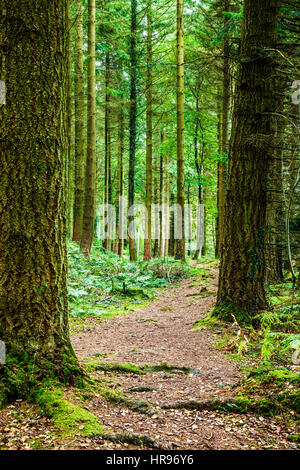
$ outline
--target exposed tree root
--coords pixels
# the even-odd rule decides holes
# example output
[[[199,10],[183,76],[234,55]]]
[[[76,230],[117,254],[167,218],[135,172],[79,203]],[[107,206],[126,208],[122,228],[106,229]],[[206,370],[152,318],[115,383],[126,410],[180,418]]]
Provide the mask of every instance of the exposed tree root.
[[[234,398],[230,397],[221,399],[208,399],[204,400],[196,399],[181,401],[165,404],[158,406],[162,409],[177,409],[196,410],[200,411],[205,410],[214,411],[218,410],[223,411],[241,413],[252,412],[260,414],[270,415],[291,409],[300,414],[300,392],[292,392],[288,394],[282,392],[275,398],[269,399],[264,397],[262,398],[253,398],[246,396],[238,396]]]
[[[165,449],[172,449],[176,445],[172,443],[167,444],[157,440],[156,440],[146,435],[115,433],[117,434],[102,433],[100,438],[113,442],[118,442],[132,444],[139,446],[145,445],[154,449],[160,450]]]
[[[131,363],[104,362],[103,362],[95,363],[88,364],[88,367],[93,368],[96,370],[101,370],[107,372],[131,373],[134,374],[144,374],[148,372],[160,372],[160,371],[172,373],[184,373],[186,374],[193,373],[194,369],[189,368],[184,366],[170,365],[164,362],[159,364],[153,365],[143,364],[145,365],[138,365]]]
[[[133,400],[126,397],[120,392],[112,390],[107,388],[101,387],[98,392],[107,400],[112,403],[117,404],[121,404],[125,406],[132,411],[151,416],[155,413],[154,405],[150,403],[145,402],[141,400]]]

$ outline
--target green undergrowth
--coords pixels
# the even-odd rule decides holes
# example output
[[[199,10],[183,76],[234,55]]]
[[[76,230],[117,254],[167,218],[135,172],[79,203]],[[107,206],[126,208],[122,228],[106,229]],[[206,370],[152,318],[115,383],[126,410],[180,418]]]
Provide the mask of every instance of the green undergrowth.
[[[169,258],[154,259],[148,262],[141,260],[133,263],[125,256],[121,258],[115,254],[106,250],[96,241],[89,259],[84,255],[77,244],[69,242],[68,246],[69,278],[69,309],[71,317],[80,317],[91,316],[106,318],[133,310],[137,307],[146,305],[160,289],[185,278],[200,276],[209,277],[209,271],[193,267],[186,263]]]
[[[256,413],[269,415],[289,411],[298,420],[300,415],[300,369],[299,364],[300,350],[299,319],[300,321],[299,292],[294,291],[292,283],[288,282],[267,287],[268,300],[270,304],[270,310],[261,312],[254,317],[248,312],[241,312],[229,305],[216,308],[194,325],[194,330],[208,329],[216,334],[215,347],[224,351],[231,359],[238,361],[240,369],[244,372],[245,379],[235,390],[236,396],[233,404],[228,410],[243,412],[251,411]]]
[[[299,371],[289,370],[285,368],[275,369],[271,369],[265,365],[263,365],[255,369],[251,369],[238,388],[238,392],[237,399],[240,400],[241,406],[244,411],[251,410],[255,408],[263,414],[272,414],[286,410],[292,410],[300,420],[300,376]]]
[[[296,361],[300,354],[300,304],[299,291],[294,291],[292,283],[288,282],[275,285],[272,285],[267,288],[268,298],[270,305],[270,310],[266,311],[262,311],[258,314],[252,315],[248,312],[239,311],[238,309],[230,305],[216,306],[210,313],[200,320],[194,325],[194,329],[205,329],[222,330],[222,335],[218,342],[218,347],[236,354],[247,354],[262,360],[273,360],[277,361],[279,365],[291,364],[294,356]]]

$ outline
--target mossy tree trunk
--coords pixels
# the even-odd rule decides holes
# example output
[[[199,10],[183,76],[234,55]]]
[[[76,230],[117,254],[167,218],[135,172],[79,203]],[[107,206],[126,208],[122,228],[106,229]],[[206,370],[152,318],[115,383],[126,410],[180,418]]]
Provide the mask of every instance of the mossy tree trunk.
[[[74,89],[75,93],[75,179],[73,229],[73,241],[80,243],[82,234],[84,201],[85,173],[84,133],[84,71],[83,48],[83,11],[82,0],[76,0],[77,11],[75,43],[75,58],[74,63],[75,81],[75,85]]]
[[[255,313],[268,307],[264,287],[265,269],[264,248],[266,225],[266,205],[267,175],[275,129],[272,113],[276,108],[276,96],[274,88],[274,54],[269,50],[275,47],[277,39],[277,22],[279,10],[279,1],[244,0],[244,16],[242,28],[241,53],[235,105],[233,116],[232,137],[229,162],[229,170],[225,210],[224,241],[221,257],[221,264],[217,305],[215,311],[225,319],[232,319],[230,314],[233,308],[243,312],[242,319],[249,315],[251,321]],[[227,310],[228,305],[233,307]]]
[[[96,176],[97,171],[96,148],[96,84],[95,61],[95,31],[96,9],[96,0],[89,0],[88,3],[88,95],[87,118],[87,154],[86,167],[85,190],[85,199],[82,236],[81,243],[81,249],[89,255],[93,243],[94,235],[94,229],[96,214]]]
[[[6,342],[8,355],[39,363],[44,360],[61,363],[63,357],[68,358],[75,357],[69,339],[68,324],[66,235],[66,177],[67,143],[65,132],[67,67],[67,14],[66,3],[59,0],[22,1],[2,0],[0,20],[0,75],[7,85],[7,104],[0,107],[0,153],[1,157],[0,190],[0,339]]]

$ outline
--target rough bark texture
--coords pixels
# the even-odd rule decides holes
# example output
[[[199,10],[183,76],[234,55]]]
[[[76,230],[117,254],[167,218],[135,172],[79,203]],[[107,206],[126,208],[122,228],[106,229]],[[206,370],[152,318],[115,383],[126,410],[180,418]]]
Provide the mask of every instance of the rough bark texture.
[[[84,137],[84,75],[83,52],[83,14],[82,1],[80,0],[76,0],[77,9],[77,13],[75,43],[75,58],[74,62],[75,82],[75,166],[75,184],[73,226],[73,241],[80,243],[82,234],[83,219],[84,199],[85,171]]]
[[[231,318],[230,311],[223,308],[230,305],[253,316],[256,311],[268,308],[264,287],[265,262],[264,257],[264,245],[266,226],[266,192],[268,165],[272,148],[271,143],[274,137],[274,125],[271,113],[276,109],[276,97],[274,91],[274,56],[269,49],[276,45],[279,4],[278,0],[245,0],[240,63],[235,106],[233,116],[232,138],[229,163],[229,172],[225,210],[224,242],[222,252],[217,309],[225,319]]]
[[[96,170],[97,166],[96,153],[96,85],[95,62],[95,28],[96,4],[96,0],[89,0],[88,5],[88,83],[87,136],[87,151],[86,170],[85,193],[85,201],[81,247],[83,251],[89,254],[92,246],[94,235],[94,229],[96,214]]]
[[[67,18],[66,3],[59,0],[46,1],[18,0],[0,0],[0,75],[7,85],[7,104],[0,107],[0,154],[1,158],[0,173],[0,339],[6,343],[8,355],[27,357],[35,361],[42,359],[59,359],[66,355],[73,355],[68,332],[66,234],[66,178],[67,144],[64,128],[66,112],[66,102]]]

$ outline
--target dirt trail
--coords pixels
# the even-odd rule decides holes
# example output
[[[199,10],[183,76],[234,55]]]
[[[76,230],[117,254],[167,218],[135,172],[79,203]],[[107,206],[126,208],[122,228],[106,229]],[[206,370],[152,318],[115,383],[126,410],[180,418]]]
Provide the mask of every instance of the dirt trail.
[[[215,272],[211,272],[211,276],[205,282],[205,291],[201,294],[200,289],[204,288],[201,278],[187,280],[176,286],[168,289],[165,294],[156,299],[147,307],[128,314],[105,321],[91,331],[78,333],[72,337],[72,342],[78,356],[82,361],[95,360],[100,353],[102,362],[130,362],[138,365],[145,364],[153,365],[163,363],[193,369],[191,374],[176,373],[171,375],[163,372],[149,373],[144,376],[137,376],[120,374],[118,380],[125,388],[144,385],[154,387],[156,391],[141,394],[135,393],[136,398],[162,403],[197,397],[205,398],[228,394],[228,389],[239,380],[241,376],[236,364],[213,347],[216,336],[208,331],[192,331],[195,322],[211,309],[215,301],[216,282]]]
[[[179,370],[168,372],[164,371],[148,372],[143,375],[126,374],[117,372],[98,372],[99,379],[109,379],[111,388],[121,391],[128,398],[149,402],[157,406],[155,415],[150,416],[132,411],[123,405],[111,404],[100,396],[92,398],[87,404],[87,408],[99,417],[105,425],[110,426],[116,433],[146,435],[162,443],[162,447],[185,449],[282,449],[295,448],[293,444],[286,441],[288,430],[274,418],[264,418],[252,415],[237,415],[226,412],[194,411],[175,409],[162,409],[161,406],[194,398],[206,398],[227,397],[232,394],[232,388],[242,377],[237,364],[213,346],[218,336],[209,330],[193,331],[194,324],[214,306],[217,287],[217,271],[211,268],[209,278],[190,279],[168,289],[159,297],[143,309],[104,321],[88,330],[77,333],[72,336],[72,342],[76,352],[82,362],[97,361],[106,363],[129,362],[137,365],[166,363],[174,366],[191,368],[190,373],[183,373]],[[118,444],[99,441],[88,444],[92,448],[127,448],[129,444]]]
[[[151,366],[166,363],[179,368],[174,370],[149,370],[142,375],[99,370],[91,374],[111,393],[122,392],[123,403],[112,403],[101,395],[101,390],[85,393],[84,405],[77,390],[65,389],[65,398],[78,404],[96,415],[101,423],[117,438],[114,442],[99,436],[92,438],[81,437],[79,432],[83,427],[78,422],[78,433],[74,428],[74,436],[64,439],[56,433],[51,421],[39,412],[38,408],[21,400],[0,411],[0,448],[19,449],[52,449],[71,450],[75,449],[108,450],[151,449],[155,448],[200,450],[219,449],[297,449],[297,444],[288,441],[288,434],[297,431],[288,416],[278,416],[267,418],[249,413],[245,414],[231,413],[228,407],[224,411],[190,410],[174,408],[174,402],[181,402],[193,398],[208,399],[230,397],[234,392],[231,387],[240,381],[241,375],[238,365],[213,346],[218,337],[213,330],[192,331],[194,324],[214,306],[217,287],[217,270],[210,268],[208,277],[190,279],[167,289],[146,307],[125,315],[102,321],[96,318],[81,319],[77,326],[80,330],[72,334],[72,342],[76,352],[82,363],[99,361],[103,363],[128,362],[138,365],[147,364]],[[151,413],[133,410],[128,405],[128,399],[132,405],[140,400],[151,404]],[[138,444],[132,440],[132,436],[142,436],[144,440]],[[189,369],[182,372],[182,366]],[[165,405],[172,405],[169,410]]]

